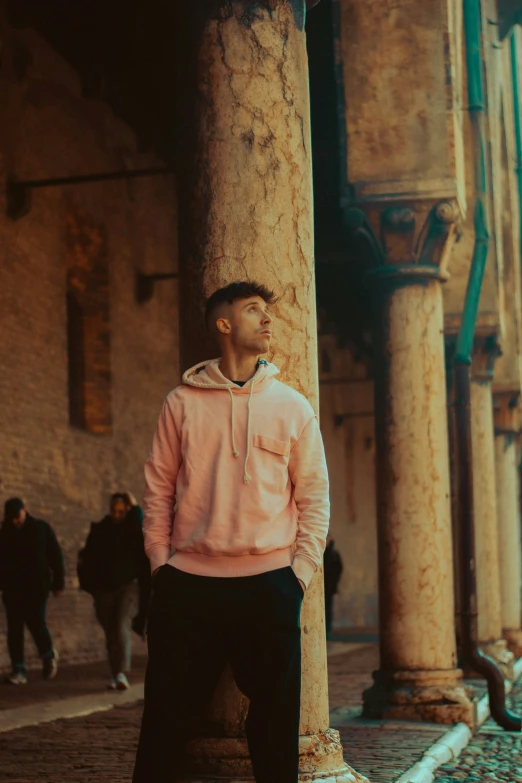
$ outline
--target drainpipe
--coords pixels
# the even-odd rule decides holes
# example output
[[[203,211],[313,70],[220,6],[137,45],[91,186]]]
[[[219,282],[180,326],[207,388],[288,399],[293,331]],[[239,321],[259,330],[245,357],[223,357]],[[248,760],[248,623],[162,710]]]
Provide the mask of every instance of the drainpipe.
[[[518,66],[518,48],[516,34],[516,27],[514,27],[510,35],[510,47],[512,79],[513,99],[513,107],[516,151],[516,168],[519,202],[519,237],[520,259],[522,262],[522,118],[520,104],[520,82]],[[519,466],[519,471],[522,478],[522,462]]]
[[[519,239],[522,259],[522,132],[521,121],[520,98],[520,83],[518,67],[518,51],[515,28],[511,33],[510,38],[511,67],[512,73],[513,101],[515,134],[516,152],[516,169],[519,199],[519,223],[520,235]]]
[[[504,678],[496,663],[478,648],[477,617],[477,603],[474,522],[470,395],[470,366],[480,295],[488,252],[489,238],[488,191],[486,160],[486,140],[484,124],[484,98],[482,72],[480,0],[463,0],[467,66],[469,110],[471,123],[475,166],[475,193],[474,216],[475,241],[460,330],[458,335],[454,360],[454,397],[455,423],[459,461],[458,474],[458,505],[460,513],[460,551],[461,559],[460,580],[461,608],[461,644],[464,661],[487,680],[491,716],[504,730],[521,731],[522,719],[507,708]]]

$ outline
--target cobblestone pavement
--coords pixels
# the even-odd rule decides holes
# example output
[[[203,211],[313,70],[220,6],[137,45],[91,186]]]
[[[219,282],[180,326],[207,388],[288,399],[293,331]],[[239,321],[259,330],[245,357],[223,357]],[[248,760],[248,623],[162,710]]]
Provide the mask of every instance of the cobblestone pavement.
[[[100,692],[104,692],[110,677],[107,662],[94,663],[60,667],[56,679],[49,681],[43,680],[40,670],[29,670],[28,675],[29,683],[25,686],[13,686],[0,683],[0,710],[12,709],[20,707],[26,707],[51,700],[55,701],[80,696],[92,696]],[[134,655],[132,659],[132,672],[128,675],[131,683],[143,682],[147,659],[145,655]]]
[[[470,743],[456,760],[439,768],[435,775],[436,783],[483,783],[498,781],[505,783],[522,783],[522,734],[518,733],[506,732],[489,719],[472,739]],[[522,682],[515,686],[508,699],[509,706],[518,714],[522,714]]]
[[[129,783],[131,775],[143,704],[134,704],[70,720],[59,720],[0,734],[1,783],[32,783],[37,780],[41,783]],[[339,726],[347,761],[359,771],[370,777],[371,783],[390,783],[417,760],[427,748],[445,731],[444,727],[403,726],[348,720],[349,725]],[[371,671],[377,666],[378,654],[375,644],[350,649],[347,653],[331,655],[329,666],[330,699],[334,716],[338,712],[342,724],[344,711],[360,712],[362,690],[371,683]],[[61,671],[64,679],[60,686],[62,695],[76,695],[78,688],[91,690],[95,685],[83,682],[79,672]],[[46,691],[35,677],[32,700],[44,698]],[[93,671],[98,687],[104,674],[103,667],[94,666]],[[8,690],[11,706],[16,696],[20,689]],[[24,691],[24,704],[29,698],[29,691]]]
[[[404,773],[420,760],[427,749],[441,738],[447,730],[447,726],[424,725],[420,724],[381,723],[373,721],[352,721],[348,726],[339,728],[346,762],[368,778],[371,783],[393,783]]]
[[[0,783],[85,783],[129,783],[131,775],[143,705],[139,703],[68,720],[61,720],[0,733]],[[339,729],[347,762],[374,783],[393,783],[422,756],[424,752],[444,734],[448,727],[430,725],[369,721],[353,717],[360,712],[362,691],[371,684],[371,671],[377,666],[378,654],[376,644],[350,648],[347,652],[332,655],[329,660],[329,678],[332,725]],[[522,778],[515,775],[516,765],[522,766],[520,738],[496,734],[494,726],[487,724],[477,739],[479,751],[469,754],[465,751],[457,766],[442,768],[436,780],[441,783],[457,780],[468,782],[498,780],[522,783]],[[76,695],[78,688],[91,690],[94,685],[83,682],[77,675],[62,669],[61,694]],[[490,776],[491,768],[478,767],[476,759],[487,766],[490,752],[497,755],[496,777]],[[36,679],[32,699],[43,698],[46,691]],[[497,776],[502,762],[510,765],[511,777]],[[94,668],[99,688],[106,675],[103,668]],[[11,704],[20,689],[9,691]],[[514,695],[522,701],[522,695],[519,688]],[[29,691],[24,691],[24,699],[29,699]],[[480,769],[478,778],[473,769]]]

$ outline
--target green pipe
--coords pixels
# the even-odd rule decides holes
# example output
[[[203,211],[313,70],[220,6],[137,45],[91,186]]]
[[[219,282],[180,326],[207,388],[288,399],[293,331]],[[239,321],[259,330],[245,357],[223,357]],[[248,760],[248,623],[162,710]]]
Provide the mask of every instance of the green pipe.
[[[520,256],[522,260],[522,137],[521,118],[520,95],[520,83],[517,63],[518,59],[518,49],[516,37],[516,27],[512,32],[510,38],[510,46],[512,77],[513,93],[514,124],[515,128],[516,158],[516,170],[518,185],[519,205]]]
[[[475,173],[475,192],[474,217],[475,241],[460,328],[456,345],[455,363],[471,364],[471,359],[478,309],[489,245],[488,182],[486,160],[486,137],[484,125],[484,93],[482,69],[480,0],[463,0],[468,87],[468,97],[474,155]]]
[[[484,97],[482,73],[480,0],[464,0],[464,25],[466,45],[469,107],[475,168],[475,194],[474,215],[475,241],[464,306],[454,360],[454,404],[458,466],[459,545],[460,567],[461,651],[466,664],[487,679],[491,715],[499,725],[507,730],[519,732],[522,728],[522,719],[507,707],[503,674],[495,661],[484,654],[478,646],[477,585],[476,574],[473,456],[471,437],[471,396],[470,367],[478,309],[489,244],[488,189],[486,161],[486,140],[484,124]]]

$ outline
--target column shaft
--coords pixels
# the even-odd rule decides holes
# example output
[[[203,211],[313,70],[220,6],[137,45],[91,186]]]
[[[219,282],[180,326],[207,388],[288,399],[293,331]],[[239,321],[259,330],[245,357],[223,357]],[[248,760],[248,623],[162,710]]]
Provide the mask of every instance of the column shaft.
[[[507,641],[509,649],[518,657],[522,654],[522,632],[521,627],[522,617],[521,592],[522,570],[521,535],[519,500],[519,480],[517,435],[518,425],[517,404],[518,392],[507,395],[495,395],[495,454],[500,580],[502,637]]]
[[[474,486],[475,532],[477,579],[478,631],[480,644],[493,643],[502,636],[497,522],[494,437],[491,381],[487,379],[473,379],[471,386],[471,419]]]
[[[471,723],[473,719],[472,707],[461,683],[461,672],[456,669],[452,551],[442,305],[441,285],[437,279],[425,280],[420,275],[413,285],[390,285],[382,295],[377,318],[376,417],[378,460],[378,501],[381,668],[375,675],[375,684],[365,695],[366,715],[447,722],[462,720]]]
[[[317,335],[314,272],[311,155],[307,56],[304,29],[304,0],[273,0],[269,3],[245,1],[193,4],[196,34],[194,60],[197,82],[188,116],[193,118],[193,154],[185,169],[186,213],[181,229],[181,347],[183,367],[205,358],[213,351],[201,325],[202,301],[214,290],[235,280],[253,279],[274,288],[281,298],[275,309],[273,361],[281,371],[281,379],[304,394],[318,409]],[[307,591],[301,619],[303,656],[300,775],[304,781],[329,775],[347,783],[366,780],[344,764],[338,733],[329,729],[323,587],[322,574],[317,573]],[[252,778],[244,732],[244,722],[247,706],[228,673],[219,685],[212,709],[212,723],[218,725],[220,739],[202,740],[194,743],[195,772],[231,780]]]
[[[379,462],[379,529],[381,537],[380,577],[381,581],[381,651],[383,667],[400,670],[421,669],[452,669],[455,664],[455,645],[453,622],[452,570],[445,376],[442,348],[442,301],[439,281],[432,281],[428,285],[399,288],[391,294],[387,314],[386,377],[379,378],[376,404],[379,408],[381,451]]]
[[[499,534],[497,516],[497,495],[493,411],[492,382],[492,370],[480,371],[474,373],[471,385],[471,420],[474,510],[475,524],[475,543],[477,587],[478,633],[479,644],[484,651],[498,663],[506,677],[513,679],[513,655],[507,648],[507,643],[502,637],[501,593],[499,551]],[[481,357],[479,353],[474,360],[480,363]]]

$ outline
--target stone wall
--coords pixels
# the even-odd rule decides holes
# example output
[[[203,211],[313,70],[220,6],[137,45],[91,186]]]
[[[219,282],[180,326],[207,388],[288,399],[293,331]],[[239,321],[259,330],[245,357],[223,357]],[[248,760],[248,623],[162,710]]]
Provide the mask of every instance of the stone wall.
[[[177,213],[174,177],[167,176],[34,190],[30,213],[16,221],[6,217],[5,179],[33,179],[158,166],[163,162],[137,148],[136,137],[103,102],[83,100],[75,73],[32,30],[12,31],[0,18],[0,38],[3,46],[0,70],[0,460],[0,502],[15,494],[24,498],[30,511],[52,523],[66,555],[67,585],[64,597],[49,601],[49,622],[63,660],[74,661],[103,656],[102,636],[96,626],[89,597],[78,590],[75,569],[76,557],[92,522],[106,513],[109,493],[128,488],[141,499],[143,486],[142,471],[162,398],[179,382],[177,280],[156,283],[152,299],[141,305],[135,301],[136,272],[171,272],[177,269]],[[91,317],[85,320],[85,417],[71,426],[68,369],[67,294],[73,286],[82,288]],[[8,664],[3,642],[0,651],[0,667]],[[70,360],[79,361],[73,342]],[[0,610],[0,632],[3,638],[3,614]]]
[[[340,348],[334,335],[321,335],[319,339],[320,393],[320,419],[330,478],[331,516],[330,532],[343,559],[344,570],[334,608],[334,627],[375,627],[378,623],[377,548],[375,470],[375,428],[373,390],[373,382],[368,379],[366,369],[362,364],[354,362],[349,348]]]

